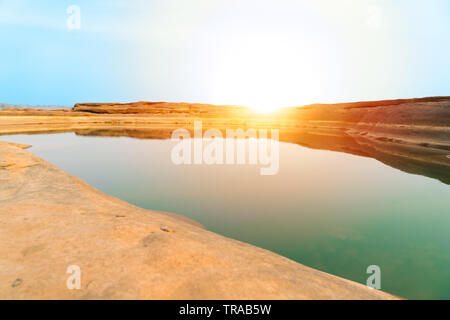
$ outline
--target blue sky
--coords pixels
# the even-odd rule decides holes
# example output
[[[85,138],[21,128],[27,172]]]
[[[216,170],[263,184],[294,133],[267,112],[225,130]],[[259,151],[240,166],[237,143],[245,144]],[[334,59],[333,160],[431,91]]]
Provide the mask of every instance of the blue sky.
[[[90,1],[73,0],[47,1],[0,0],[0,102],[15,104],[70,106],[77,102],[177,101],[224,104],[263,105],[280,107],[318,102],[334,102],[443,95],[450,95],[450,2],[446,0],[415,1],[411,0],[382,1],[370,0],[282,0],[274,1],[252,0],[226,0]],[[67,9],[71,4],[80,7],[80,30],[70,30],[67,26]]]

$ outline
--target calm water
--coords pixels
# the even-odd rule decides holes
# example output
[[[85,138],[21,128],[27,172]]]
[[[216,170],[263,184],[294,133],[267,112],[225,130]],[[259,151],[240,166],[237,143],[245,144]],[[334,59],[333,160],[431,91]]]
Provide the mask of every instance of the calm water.
[[[257,165],[209,166],[205,165],[177,166],[170,161],[170,153],[173,142],[166,140],[141,140],[122,138],[83,137],[67,133],[50,135],[22,135],[2,137],[5,141],[32,144],[31,152],[69,172],[104,192],[145,208],[178,213],[197,220],[212,231],[268,249],[311,267],[366,284],[368,265],[378,265],[381,269],[381,289],[409,299],[450,299],[450,186],[430,178],[405,173],[387,166],[373,159],[328,151],[314,150],[287,143],[280,143],[280,171],[275,176],[261,176]]]

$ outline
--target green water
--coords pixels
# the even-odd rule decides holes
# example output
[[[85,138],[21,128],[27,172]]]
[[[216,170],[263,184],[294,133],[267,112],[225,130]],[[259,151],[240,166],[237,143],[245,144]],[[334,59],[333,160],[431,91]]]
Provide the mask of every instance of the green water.
[[[276,176],[260,176],[258,165],[174,165],[169,157],[173,142],[166,140],[141,140],[122,138],[83,137],[67,133],[50,135],[22,135],[2,137],[5,141],[33,144],[30,151],[107,193],[144,208],[178,213],[197,220],[212,231],[271,250],[308,266],[365,284],[368,277],[366,270],[369,265],[378,265],[381,269],[381,290],[410,299],[450,299],[450,186],[430,178],[405,173],[385,165],[376,160],[337,152],[314,150],[287,143],[280,143],[280,169]]]

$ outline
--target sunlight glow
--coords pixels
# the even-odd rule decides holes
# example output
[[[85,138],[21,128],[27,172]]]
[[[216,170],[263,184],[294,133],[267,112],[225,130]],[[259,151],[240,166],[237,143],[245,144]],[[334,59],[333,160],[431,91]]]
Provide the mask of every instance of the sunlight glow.
[[[315,102],[319,96],[320,86],[318,69],[320,61],[318,57],[314,57],[306,46],[302,47],[301,42],[295,43],[279,36],[270,39],[264,38],[246,37],[241,35],[227,41],[227,45],[221,52],[219,66],[214,75],[213,97],[216,103],[220,103],[245,105],[262,112],[270,112],[285,107],[298,106]]]
[[[267,105],[262,104],[258,105],[246,105],[246,106],[255,111],[259,113],[261,113],[268,114],[273,113],[280,109],[282,107],[275,105]]]

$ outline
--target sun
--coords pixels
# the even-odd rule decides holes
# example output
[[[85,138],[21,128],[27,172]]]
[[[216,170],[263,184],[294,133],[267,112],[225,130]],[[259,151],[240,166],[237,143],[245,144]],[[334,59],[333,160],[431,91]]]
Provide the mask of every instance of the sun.
[[[282,108],[284,107],[280,106],[267,104],[258,104],[256,105],[248,105],[248,107],[254,111],[259,113],[268,114],[273,113]]]
[[[320,87],[319,74],[317,64],[320,59],[309,55],[302,47],[300,43],[294,43],[288,39],[277,37],[272,39],[252,37],[251,41],[245,38],[237,37],[231,40],[232,44],[220,53],[217,66],[213,76],[213,100],[218,103],[233,104],[247,106],[258,112],[270,113],[282,108],[294,106],[300,106],[312,103],[319,99]]]

